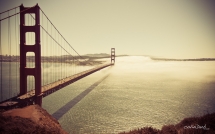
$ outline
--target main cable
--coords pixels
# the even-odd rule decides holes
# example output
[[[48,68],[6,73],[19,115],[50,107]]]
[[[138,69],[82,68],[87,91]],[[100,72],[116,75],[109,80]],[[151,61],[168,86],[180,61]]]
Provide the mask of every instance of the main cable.
[[[61,43],[58,43],[46,29],[41,25],[40,26],[44,31],[45,33],[49,35],[49,37],[51,37],[55,42],[56,43],[66,52],[73,57],[73,55],[67,51],[64,47],[59,44]],[[30,16],[34,19],[35,19],[32,15]],[[58,33],[62,36],[59,32]],[[76,60],[78,60],[77,58]],[[48,23],[47,24],[48,26]],[[54,25],[53,26],[54,28]],[[56,28],[56,30],[57,30],[57,29]],[[58,38],[59,38],[59,37],[58,36]],[[75,50],[74,49],[74,51],[75,51]]]
[[[6,12],[10,12],[8,11],[18,8],[20,6],[16,6],[16,7],[9,9],[0,13],[1,14],[2,14]]]
[[[80,57],[86,61],[87,62],[78,52],[74,49],[71,45],[64,37],[54,25],[50,20],[48,17],[41,8],[40,9],[45,16],[53,26],[61,36],[67,43],[79,56]]]
[[[34,7],[36,6],[34,6],[32,7],[31,7],[19,12],[9,16],[2,19],[0,19],[0,21],[2,21],[15,15],[19,14],[28,10]]]

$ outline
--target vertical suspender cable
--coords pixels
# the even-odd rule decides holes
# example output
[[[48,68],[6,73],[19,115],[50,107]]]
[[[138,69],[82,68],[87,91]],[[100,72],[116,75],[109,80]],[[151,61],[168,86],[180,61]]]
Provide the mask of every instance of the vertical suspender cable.
[[[66,76],[66,61],[65,63],[66,59],[66,53],[64,56],[64,62],[63,60],[64,64],[63,62],[64,65],[64,69],[63,67],[64,73],[64,79]],[[63,42],[63,44],[64,44],[64,43]]]
[[[29,82],[28,80],[29,85],[29,89],[27,89],[28,91],[31,90],[32,86],[32,77],[30,76],[28,77],[27,75]],[[33,55],[29,54],[29,63],[30,63],[29,67],[32,68],[33,66],[33,61],[32,56]],[[30,43],[26,45],[29,45],[31,44],[31,32],[28,32],[28,43]],[[26,24],[31,25],[31,21],[30,14],[29,12],[28,19],[28,23]]]
[[[67,73],[66,77],[68,77],[69,73],[68,68],[68,54],[66,57],[66,75]],[[69,50],[68,47],[67,49]]]
[[[10,48],[9,43],[9,18],[8,20],[8,58],[7,56],[8,63],[8,67],[9,71],[8,69],[9,74],[8,83],[8,97],[7,95],[8,99],[10,95],[10,67],[9,60],[8,60],[10,55],[9,54],[9,48],[10,50],[9,46]],[[8,15],[9,17],[9,13],[8,11]]]
[[[41,57],[42,64],[41,62],[42,66],[42,85],[44,85],[44,78],[43,80],[44,72],[44,68],[43,57]],[[41,33],[41,47],[42,53],[41,51],[42,55],[43,55],[43,53],[44,55],[42,46],[43,42],[43,31],[41,30],[40,29]],[[43,15],[41,15],[41,17],[40,26],[43,22],[43,18],[42,20],[43,16],[42,18]]]
[[[32,54],[32,67],[36,68],[36,64],[35,61],[36,63],[35,56],[36,58],[35,54],[35,52],[33,56]],[[35,81],[35,78],[33,77],[31,77],[31,89],[35,89],[35,83],[34,85]],[[30,21],[30,25],[32,26],[33,25],[33,21],[32,17],[30,17],[31,16],[31,12],[30,14],[29,12],[30,16],[29,15]],[[32,44],[35,40],[35,45],[36,43],[35,39],[33,42],[33,35],[32,31],[30,35],[31,37],[31,42]],[[36,35],[35,34],[35,36],[36,36]],[[35,38],[36,40],[36,37]]]
[[[75,55],[74,59],[75,65],[74,63],[75,67],[75,74],[77,74],[77,62],[78,62],[76,54]]]
[[[17,34],[16,25],[16,17],[17,19],[16,15],[15,16],[15,24],[14,22],[15,26],[15,52],[16,50],[15,55],[16,59],[15,60],[16,64],[15,67],[15,71],[16,75],[15,73],[16,78],[15,76],[16,81],[15,79],[16,83],[15,81],[16,91],[15,91],[17,94],[17,86],[18,88],[17,83],[18,79],[17,78],[18,74],[17,76],[17,68],[18,70],[17,62],[18,64],[17,57],[17,48],[18,42],[17,44],[17,39],[16,32]],[[16,14],[16,7],[15,9],[15,14]]]
[[[59,59],[58,57],[59,70],[61,69],[60,63],[61,57],[61,52],[60,54],[61,50],[60,48],[59,51]],[[57,33],[58,43],[59,41],[59,36],[57,32],[56,35]],[[61,77],[61,73],[63,72],[60,72],[59,75],[60,79]]]
[[[34,68],[36,68],[36,58],[35,60],[36,55],[34,55],[36,54],[32,55],[32,68],[34,64]],[[35,89],[36,91],[35,86],[35,78],[33,77],[31,77],[31,83],[32,85],[31,90]],[[32,45],[36,44],[36,41],[35,41],[36,39],[36,35],[34,33],[35,38],[35,40],[33,40],[33,33],[31,33],[31,43],[35,42],[35,43]],[[31,21],[31,24],[29,25],[33,26],[33,19],[34,18],[30,17],[31,15],[32,17],[31,12],[29,17]]]
[[[58,77],[57,74],[57,66],[58,68],[57,64],[58,66],[57,59],[56,60],[57,56],[58,52],[57,53],[58,49],[56,49],[56,54],[55,58],[56,68],[54,71],[55,71],[55,81],[57,81],[56,77],[57,78]],[[56,40],[56,31],[54,31],[54,37]],[[55,43],[54,42],[54,44],[55,44]]]
[[[0,65],[1,63],[0,67],[1,65],[1,77],[0,75],[1,82],[0,80],[1,84],[0,86],[1,88],[1,102],[3,99],[3,94],[2,89],[3,91],[2,84],[2,74],[3,76],[2,71],[2,58],[3,54],[2,53],[1,40],[1,20],[0,22],[0,52],[1,60]],[[0,20],[1,18],[1,13],[0,15]]]
[[[18,26],[18,33],[17,31],[18,35],[18,39],[21,39],[20,38],[20,34],[19,36],[20,30],[20,26],[19,28],[20,22],[20,18],[18,17],[17,16],[18,20],[19,21],[17,21],[19,25]],[[20,49],[17,49],[17,55],[20,53]],[[17,82],[18,86],[20,82],[19,83],[20,79],[18,76],[18,84]],[[20,89],[20,86],[17,87],[18,91],[20,91],[19,87]],[[18,45],[20,45],[20,41],[18,40]],[[20,62],[18,62],[18,66],[20,67]],[[20,92],[17,92],[17,96],[19,93]],[[17,71],[19,69],[17,66]],[[19,70],[18,73],[19,75]],[[18,58],[19,57],[17,57],[17,58]]]
[[[63,66],[64,75],[64,79],[66,76],[66,61],[65,63],[66,59],[65,61],[66,57],[66,54],[64,54],[63,64],[64,68]],[[64,41],[62,43],[64,46]]]
[[[59,60],[60,68],[60,80],[62,77],[62,70],[61,72],[62,68],[61,62],[62,60],[62,49],[60,49],[60,62]],[[58,41],[60,45],[60,40],[59,35],[58,33]]]
[[[64,74],[63,78],[67,77],[66,76],[66,72],[65,68],[66,70],[65,65],[65,58],[66,54],[64,54],[63,61],[63,70]],[[63,41],[62,40],[62,45],[64,45]]]
[[[47,58],[48,60],[48,35],[46,33],[46,45],[45,43],[46,49]],[[46,78],[48,83],[49,83],[49,76],[47,72]],[[47,20],[46,27],[48,30],[48,22]],[[47,61],[47,64],[49,68],[49,62]]]
[[[49,39],[47,34],[47,41],[48,51],[49,59],[50,69],[52,69],[52,65],[50,61],[51,60],[51,56],[50,49],[51,51],[50,44],[50,39],[49,41],[50,37]],[[49,84],[51,81],[51,73],[49,73]],[[47,20],[47,26],[48,24],[47,29],[48,32],[49,30],[49,24]]]
[[[74,57],[72,57],[72,62],[73,72],[73,76],[75,74],[75,70],[74,61]]]
[[[68,76],[69,72],[68,71],[68,67],[67,69],[68,65],[68,59],[67,61],[68,55],[66,55],[65,60],[66,72],[66,78]],[[64,41],[64,43],[65,43],[65,42]],[[67,49],[68,51],[68,48]]]
[[[11,35],[10,30],[10,18],[8,18],[8,36],[9,50],[9,96],[8,96],[10,99],[11,95],[11,38],[10,35],[11,37],[10,33]],[[8,15],[9,17],[9,13],[8,11]]]
[[[62,70],[63,66],[62,61],[63,63],[63,57],[62,48],[61,50],[61,80],[63,78],[63,74]],[[62,38],[60,38],[60,43],[62,47]]]
[[[50,59],[51,55],[50,54],[50,49],[51,51],[50,46],[50,41],[48,35],[47,36],[47,43],[48,51],[47,53],[49,56],[48,60],[49,58],[49,63],[50,69],[52,69]],[[51,81],[51,74],[50,72],[48,76],[49,78],[49,84]],[[49,31],[49,24],[47,20],[47,31]]]
[[[64,58],[64,51],[62,49],[62,59],[61,63],[62,69],[61,67],[62,74],[62,78],[64,78],[64,74],[63,69],[64,66],[63,62]],[[63,38],[59,38],[61,39],[61,46],[63,46],[62,39]]]
[[[51,80],[53,83],[53,76],[54,78],[53,73],[53,68],[54,70],[53,63],[53,51],[52,40],[50,40],[50,44],[51,48],[50,51],[51,49],[51,58],[50,56],[51,60]],[[51,25],[50,30],[51,32],[50,32],[52,36],[52,26]]]
[[[73,62],[74,72],[75,75],[76,73],[76,65],[75,60],[76,56],[74,52]]]
[[[26,54],[26,61],[27,67],[31,67],[31,60],[29,60],[29,57],[27,52]],[[27,77],[27,91],[29,91],[30,86],[31,88],[31,83],[28,76]],[[29,44],[28,45],[29,41],[29,34],[27,31],[27,34],[25,32],[25,38],[26,36],[27,35],[28,35],[25,42],[28,46]],[[26,21],[25,25],[29,24],[29,15],[27,15],[24,21],[26,20],[27,22]]]
[[[44,65],[46,65],[45,61],[47,61],[45,59],[44,46],[45,45],[44,40],[44,31],[42,30],[41,29],[42,33],[42,42],[41,46],[43,55],[44,61],[42,65],[43,65],[43,70],[42,75],[43,79],[42,77],[43,83],[43,85],[47,85],[45,83],[45,70],[46,66]],[[43,24],[43,14],[42,16],[42,26]]]
[[[63,53],[64,53],[62,49],[61,50],[62,59],[61,62],[61,67],[62,77],[62,79],[64,75],[63,68],[63,61],[64,57]],[[61,42],[61,47],[62,45],[62,38],[60,38]]]
[[[53,67],[54,69],[53,64],[53,53],[52,48],[53,50],[52,41],[49,37],[49,44],[51,53],[50,51],[50,53],[51,67],[51,74],[50,72],[51,78],[50,77],[51,80],[49,81],[53,82]],[[49,29],[50,29],[51,36],[52,34],[52,27],[51,24]]]
[[[71,63],[72,67],[71,65],[72,69],[72,75],[74,75],[74,59],[73,61],[74,57],[70,57]],[[73,52],[73,51],[72,50],[72,52]]]
[[[61,70],[62,65],[61,67],[61,61],[62,55],[61,54],[62,50],[61,48],[59,52],[60,54],[60,61],[59,59],[60,70]],[[62,76],[61,78],[62,75],[62,71],[60,71],[60,78],[61,80]],[[58,42],[60,42],[59,35],[58,33]]]
[[[32,56],[34,55],[31,55],[30,57],[31,63],[31,67],[33,67],[35,63],[33,58],[36,58]],[[31,85],[30,90],[34,89],[33,88],[33,84],[34,86],[32,76],[30,79],[31,83],[30,81]],[[32,26],[32,18],[29,16],[31,15],[30,12],[28,17],[30,20],[29,25]],[[29,45],[32,43],[32,31],[30,34],[30,41],[28,42],[31,42]]]
[[[66,78],[68,73],[67,70],[67,54],[65,54],[64,64],[65,68],[65,72],[64,70],[65,74],[65,76]],[[64,42],[64,44],[65,44],[65,43]],[[67,48],[67,50],[68,50],[68,49]]]

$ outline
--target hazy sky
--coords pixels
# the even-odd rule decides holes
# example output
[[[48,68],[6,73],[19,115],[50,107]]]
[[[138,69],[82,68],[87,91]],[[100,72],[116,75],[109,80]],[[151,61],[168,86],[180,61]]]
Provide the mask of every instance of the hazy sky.
[[[208,58],[215,58],[215,1],[211,0],[194,1],[192,0],[116,0],[0,0],[0,12],[4,11],[13,7],[23,4],[28,7],[33,6],[37,3],[68,41],[80,54],[95,53],[110,53],[110,48],[113,47],[116,49],[116,54],[145,55],[157,56],[169,58],[199,58],[203,57]]]

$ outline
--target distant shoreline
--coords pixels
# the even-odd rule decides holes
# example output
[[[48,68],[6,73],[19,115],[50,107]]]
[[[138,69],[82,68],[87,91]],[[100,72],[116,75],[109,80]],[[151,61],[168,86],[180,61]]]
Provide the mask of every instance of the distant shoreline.
[[[191,59],[175,59],[161,58],[155,58],[151,57],[152,60],[156,60],[165,61],[215,61],[215,58],[205,58]]]
[[[74,65],[74,61],[76,63],[81,62],[79,63],[88,62],[96,62],[96,64],[99,62],[95,60],[97,59],[110,58],[110,55],[106,54],[87,54],[89,55],[84,55],[80,57],[78,56],[70,56],[66,55],[60,56],[41,56],[41,62],[44,63],[73,63]],[[204,58],[186,59],[181,59],[165,58],[161,58],[150,56],[143,55],[139,55],[139,56],[143,56],[148,57],[152,60],[159,61],[215,61],[215,58]],[[0,55],[0,62],[20,62],[20,57],[18,56],[6,56]],[[27,56],[26,58],[27,62],[33,62],[35,61],[34,56]],[[116,57],[133,56],[135,55],[116,55]],[[81,60],[86,60],[84,61],[79,61]]]
[[[70,61],[72,62],[64,61],[52,61],[46,60],[48,61],[41,61],[41,63],[51,63],[49,64],[56,63],[61,63],[73,65],[76,65],[89,66],[99,65],[104,63],[104,61],[99,61],[93,60],[81,61],[83,62],[79,61]],[[5,63],[17,63],[21,61],[15,61],[5,60],[0,62]],[[32,62],[33,64],[34,61],[28,61],[26,62],[31,63]]]

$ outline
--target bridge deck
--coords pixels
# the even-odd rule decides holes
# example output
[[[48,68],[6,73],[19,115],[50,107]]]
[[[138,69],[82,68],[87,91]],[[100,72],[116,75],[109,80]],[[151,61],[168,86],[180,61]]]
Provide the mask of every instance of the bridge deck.
[[[71,84],[71,83],[76,81],[86,76],[95,72],[104,68],[112,65],[111,62],[110,64],[106,64],[90,69],[77,74],[73,75],[69,77],[65,78],[62,79],[49,84],[42,87],[42,92],[44,97],[52,93],[58,89],[55,88],[60,88],[64,87],[69,84]],[[30,98],[35,95],[35,90],[32,90],[27,93],[23,95],[18,97],[18,99],[25,99]]]
[[[42,89],[42,96],[44,97],[64,87],[76,81],[93,73],[106,67],[113,65],[111,62],[110,64],[106,64],[102,65],[99,66],[82,72],[59,80],[43,86]],[[32,90],[23,95],[19,96],[18,96],[16,100],[18,101],[28,101],[34,99],[35,95],[35,90]],[[10,105],[17,104],[18,102],[16,104],[16,101],[15,102],[11,101],[5,101],[5,102],[0,104],[0,107],[2,107]]]

